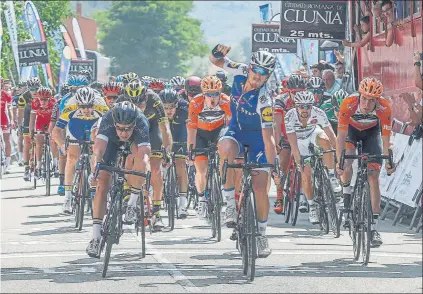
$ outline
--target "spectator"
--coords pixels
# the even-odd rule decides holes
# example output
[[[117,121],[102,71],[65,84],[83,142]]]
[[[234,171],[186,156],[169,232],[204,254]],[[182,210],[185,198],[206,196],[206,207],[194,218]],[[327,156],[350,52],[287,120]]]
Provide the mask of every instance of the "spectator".
[[[423,76],[422,76],[420,71],[421,65],[421,59],[419,51],[416,51],[414,54],[414,59],[413,57],[414,63],[414,78],[416,87],[417,87],[421,90],[423,90]]]
[[[345,72],[345,67],[343,62],[337,61],[335,64],[335,71],[336,77],[337,79],[341,79],[341,81]]]
[[[223,93],[229,96],[230,96],[232,91],[232,87],[227,84],[227,77],[225,72],[218,70],[215,75],[220,79],[223,85]]]
[[[357,48],[362,47],[369,43],[370,39],[371,39],[370,32],[370,25],[369,27],[370,20],[369,16],[364,16],[360,19],[360,28],[356,25],[355,23],[353,30],[354,29],[356,37],[356,42],[352,42],[345,40],[342,41],[342,44],[347,47],[353,47]],[[362,39],[360,33],[360,29],[361,27],[361,29],[365,34],[363,38]]]
[[[341,87],[340,83],[336,80],[335,75],[333,71],[329,69],[325,69],[327,70],[324,70],[322,76],[323,82],[325,86],[326,90],[324,93],[324,95],[328,95],[332,96],[335,92],[339,90]]]
[[[310,66],[310,68],[312,72],[312,76],[317,77],[323,78],[322,77],[322,72],[325,68],[325,66],[323,64],[319,62],[320,63],[318,63],[314,65]]]
[[[394,32],[393,23],[395,19],[394,20],[393,9],[393,5],[391,0],[383,0],[381,4],[381,18],[385,23],[386,28],[385,35],[385,44],[388,48],[389,47],[393,44],[394,36]]]
[[[418,125],[422,123],[422,118],[423,100],[420,101],[420,104],[416,103],[416,101],[413,94],[407,93],[401,93],[400,96],[408,106],[409,114],[410,112],[411,125]]]

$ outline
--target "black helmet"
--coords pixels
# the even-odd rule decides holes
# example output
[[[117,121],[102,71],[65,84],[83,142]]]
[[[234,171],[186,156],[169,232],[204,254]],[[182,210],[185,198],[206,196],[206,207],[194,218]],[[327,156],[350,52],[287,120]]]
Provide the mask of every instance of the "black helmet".
[[[89,87],[100,92],[102,91],[103,87],[103,83],[102,83],[98,81],[95,81],[91,83]]]
[[[178,99],[178,94],[176,90],[172,89],[163,89],[159,94],[161,101],[165,104],[175,104]]]
[[[60,90],[60,94],[61,96],[65,96],[66,94],[70,92],[70,89],[68,84],[66,83],[64,83],[61,88]]]
[[[185,80],[185,89],[187,93],[191,96],[195,96],[201,93],[202,92],[201,87],[201,78],[197,76],[191,76]]]
[[[225,72],[220,70],[218,71],[217,71],[215,75],[224,83],[227,81],[227,77]]]
[[[293,75],[290,76],[286,85],[288,89],[306,89],[307,87],[307,83],[303,76],[293,74]]]
[[[132,103],[128,101],[123,101],[125,102],[120,102],[114,105],[114,106],[111,111],[112,111],[112,116],[115,123],[116,124],[131,125],[135,124],[137,117],[138,112],[138,108]]]

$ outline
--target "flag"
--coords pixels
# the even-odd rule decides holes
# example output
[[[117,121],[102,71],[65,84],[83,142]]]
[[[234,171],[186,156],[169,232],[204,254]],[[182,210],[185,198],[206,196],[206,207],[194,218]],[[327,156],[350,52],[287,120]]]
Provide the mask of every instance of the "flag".
[[[19,75],[20,71],[19,61],[18,48],[18,43],[17,28],[16,19],[13,1],[7,1],[8,7],[4,12],[5,17],[7,25],[9,32],[10,40],[15,62],[18,75]],[[20,80],[19,76],[17,80]]]
[[[1,6],[0,9],[0,57],[1,55],[2,45],[3,29],[1,19]]]
[[[62,53],[60,67],[59,77],[58,92],[60,93],[61,88],[62,86],[68,78],[69,71],[71,63],[71,50],[69,46],[65,46]]]
[[[270,21],[270,4],[259,5],[260,11],[261,20],[264,24],[265,23]]]
[[[79,51],[82,59],[87,59],[86,53],[85,51],[85,47],[83,42],[83,38],[81,32],[78,22],[76,18],[73,18],[72,21],[72,25],[75,39],[78,46]]]

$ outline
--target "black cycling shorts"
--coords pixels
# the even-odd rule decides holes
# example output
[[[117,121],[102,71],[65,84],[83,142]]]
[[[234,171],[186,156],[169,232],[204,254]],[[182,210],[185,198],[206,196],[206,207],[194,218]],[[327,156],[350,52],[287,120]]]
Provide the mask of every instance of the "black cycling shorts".
[[[382,155],[383,150],[382,147],[381,131],[379,123],[378,125],[366,130],[361,131],[357,129],[350,125],[348,131],[347,142],[357,147],[357,142],[361,140],[362,142],[362,151],[364,154],[375,155]],[[382,164],[383,159],[374,159],[369,162],[375,163]]]
[[[30,135],[29,134],[29,127],[31,111],[31,107],[26,106],[24,110],[24,116],[22,130],[22,134],[26,136]]]
[[[217,144],[219,137],[221,131],[223,127],[223,125],[211,131],[207,131],[202,129],[197,129],[196,142],[196,148],[200,149],[204,148],[208,148],[210,143]],[[196,153],[196,156],[205,155],[204,153]]]
[[[178,159],[185,159],[187,154],[187,149],[186,142],[173,142],[172,151],[175,155],[175,158]],[[177,143],[179,144],[174,144]]]
[[[151,157],[154,158],[160,158],[162,157],[160,152],[153,152],[161,150],[163,142],[161,132],[157,121],[150,121],[149,135],[152,153],[151,152]]]

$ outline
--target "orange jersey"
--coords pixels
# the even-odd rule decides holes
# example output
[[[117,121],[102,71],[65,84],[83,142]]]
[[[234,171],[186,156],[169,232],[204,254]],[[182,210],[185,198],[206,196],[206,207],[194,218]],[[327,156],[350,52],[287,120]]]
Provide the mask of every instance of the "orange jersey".
[[[188,119],[187,123],[187,127],[193,129],[202,129],[207,131],[211,131],[221,126],[225,123],[225,117],[228,122],[231,116],[230,103],[230,99],[227,95],[222,93],[220,96],[219,104],[215,108],[211,109],[206,105],[205,101],[205,97],[202,95],[197,96],[190,102],[189,107]]]
[[[344,131],[348,131],[349,124],[360,131],[366,130],[376,126],[380,120],[381,126],[381,131],[383,136],[390,135],[392,126],[391,109],[388,101],[382,98],[378,99],[375,109],[371,112],[367,114],[363,114],[360,110],[359,105],[359,95],[353,95],[344,99],[340,107],[339,115],[338,128],[339,129]]]

